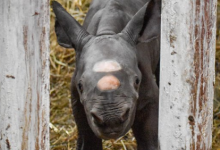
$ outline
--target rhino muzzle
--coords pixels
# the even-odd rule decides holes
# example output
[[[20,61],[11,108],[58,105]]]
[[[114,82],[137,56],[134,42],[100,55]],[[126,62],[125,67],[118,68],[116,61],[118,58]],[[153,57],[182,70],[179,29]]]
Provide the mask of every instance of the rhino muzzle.
[[[124,104],[120,107],[109,107],[105,110],[103,110],[103,108],[98,107],[94,107],[90,112],[88,119],[92,128],[92,129],[97,136],[102,138],[105,139],[116,139],[125,134],[131,126],[133,123],[133,121],[131,119],[133,115],[135,110],[128,105],[126,104]]]

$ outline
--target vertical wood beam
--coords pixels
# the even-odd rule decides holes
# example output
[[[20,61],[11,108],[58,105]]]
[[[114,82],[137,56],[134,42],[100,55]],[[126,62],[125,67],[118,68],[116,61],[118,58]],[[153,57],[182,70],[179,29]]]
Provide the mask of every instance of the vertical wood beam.
[[[160,89],[159,136],[160,150],[211,150],[212,142],[212,130],[213,108],[214,77],[215,73],[214,71],[216,31],[216,18],[217,0],[162,0],[162,13],[161,36],[161,66]]]
[[[0,149],[5,150],[49,150],[49,29],[50,25],[49,10],[49,0],[0,0],[0,46],[1,44],[0,53]]]

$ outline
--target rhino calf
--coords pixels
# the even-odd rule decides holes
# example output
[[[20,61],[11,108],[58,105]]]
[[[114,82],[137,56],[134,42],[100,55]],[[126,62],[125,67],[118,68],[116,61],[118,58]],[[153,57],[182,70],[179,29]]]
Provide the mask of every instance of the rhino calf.
[[[57,35],[58,43],[62,46],[68,48],[74,48],[76,52],[76,69],[72,79],[71,90],[73,115],[74,115],[78,130],[77,150],[102,150],[102,143],[101,139],[115,139],[124,135],[131,127],[137,142],[137,150],[149,150],[158,149],[158,110],[159,92],[158,88],[159,78],[159,59],[160,43],[159,39],[160,35],[160,0],[93,0],[84,23],[83,27],[70,15],[65,10],[58,2],[53,1],[52,6],[56,17],[55,30]],[[154,80],[156,74],[157,82]]]

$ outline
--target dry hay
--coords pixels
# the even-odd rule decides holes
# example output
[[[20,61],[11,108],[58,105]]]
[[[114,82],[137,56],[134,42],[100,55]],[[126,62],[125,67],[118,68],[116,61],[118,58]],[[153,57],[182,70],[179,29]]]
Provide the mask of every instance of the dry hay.
[[[70,85],[71,77],[74,71],[75,67],[75,53],[73,49],[66,49],[59,46],[56,41],[56,37],[54,31],[54,15],[51,9],[51,17],[50,48],[51,49],[50,56],[50,66],[51,70],[50,87],[51,85],[50,96],[51,101],[50,104],[51,108],[50,113],[50,140],[51,150],[71,150],[75,149],[77,136],[77,131],[75,123],[72,114],[70,103]],[[217,38],[216,64],[216,83],[215,88],[214,111],[213,134],[213,150],[220,150],[220,38]],[[81,23],[83,22],[85,16],[89,6],[90,0],[56,0],[59,2],[65,7],[65,9]],[[103,150],[132,150],[136,149],[136,143],[131,131],[123,137],[115,141],[113,140],[103,141]],[[218,15],[218,27],[217,33],[220,33],[220,15]],[[220,5],[217,6],[220,8]],[[220,14],[220,11],[217,12]]]
[[[216,48],[216,67],[215,65],[216,71],[216,77],[215,86],[214,105],[214,109],[213,116],[214,114],[213,121],[213,145],[212,149],[215,150],[220,150],[220,0],[218,0],[217,13],[217,31]]]
[[[220,150],[220,73],[219,71],[217,75],[216,73],[216,79],[215,90],[214,107],[214,112],[213,129],[213,139],[212,139],[213,141],[212,150]],[[220,59],[220,54],[218,55],[219,57]]]

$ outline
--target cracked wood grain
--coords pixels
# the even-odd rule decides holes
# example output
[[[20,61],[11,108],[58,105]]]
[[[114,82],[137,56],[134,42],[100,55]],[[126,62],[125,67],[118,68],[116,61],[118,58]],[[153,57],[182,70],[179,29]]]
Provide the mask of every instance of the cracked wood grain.
[[[50,24],[49,17],[49,0],[39,0],[35,1],[23,0],[15,1],[17,0],[0,0],[0,17],[1,23],[0,34],[0,43],[1,47],[0,54],[0,131],[0,149],[7,150],[7,149],[18,150],[49,150],[49,28]]]
[[[162,7],[162,22],[161,29],[162,33],[161,38],[161,61],[160,94],[160,108],[159,131],[160,150],[211,150],[212,142],[212,129],[213,93],[214,73],[215,50],[216,10],[217,0],[186,0],[182,1],[174,0],[163,0]]]

